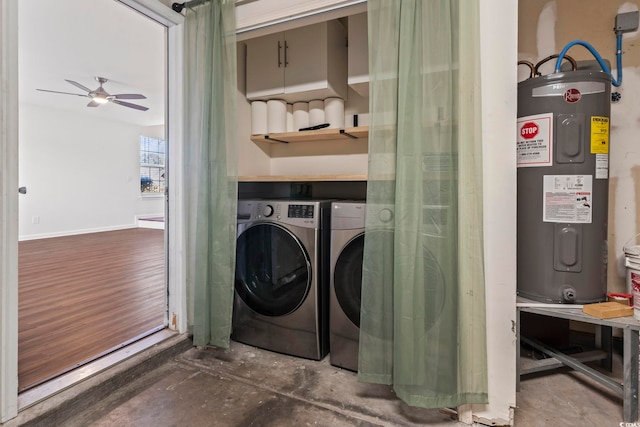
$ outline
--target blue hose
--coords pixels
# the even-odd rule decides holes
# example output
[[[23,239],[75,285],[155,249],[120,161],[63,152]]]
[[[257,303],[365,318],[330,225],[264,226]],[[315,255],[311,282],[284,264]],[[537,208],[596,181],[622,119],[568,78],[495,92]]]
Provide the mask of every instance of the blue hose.
[[[556,73],[560,71],[562,61],[567,51],[575,45],[580,45],[588,49],[600,65],[603,71],[611,76],[611,81],[613,86],[617,87],[621,86],[622,82],[622,33],[616,35],[617,77],[617,79],[613,78],[611,71],[595,48],[585,41],[579,40],[575,40],[567,44],[560,53],[556,63],[555,70]]]

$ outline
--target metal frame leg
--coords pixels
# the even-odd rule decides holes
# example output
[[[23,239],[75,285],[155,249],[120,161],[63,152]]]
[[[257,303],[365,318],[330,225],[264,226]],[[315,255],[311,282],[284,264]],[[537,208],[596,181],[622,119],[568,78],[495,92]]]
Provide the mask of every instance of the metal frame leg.
[[[541,342],[532,338],[521,337],[521,341],[527,344],[549,356],[554,358],[563,364],[570,367],[575,370],[582,373],[606,387],[612,390],[620,395],[624,396],[625,387],[618,382],[606,375],[582,363],[574,358],[561,353]],[[636,343],[636,382],[637,380],[637,364],[638,346]],[[636,396],[638,387],[636,383]]]
[[[516,353],[516,392],[520,392],[520,373],[521,369],[520,364],[521,353],[520,330],[520,318],[521,310],[518,308],[516,308],[516,326],[515,324],[516,330],[516,348],[517,346]]]
[[[623,336],[623,420],[626,422],[634,422],[638,420],[638,382],[639,378],[638,374],[639,352],[639,335],[638,330],[624,329]]]
[[[612,339],[612,327],[610,326],[600,325],[600,340],[598,348],[599,348],[606,352],[608,358],[601,360],[600,366],[610,372],[612,371],[612,364],[613,360],[612,355],[613,350]]]

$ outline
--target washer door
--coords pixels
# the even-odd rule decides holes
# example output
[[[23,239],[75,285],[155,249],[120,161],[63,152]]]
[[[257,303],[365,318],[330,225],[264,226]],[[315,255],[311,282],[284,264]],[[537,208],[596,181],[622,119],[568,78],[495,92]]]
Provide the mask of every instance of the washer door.
[[[334,290],[336,297],[341,309],[351,322],[358,327],[360,326],[361,292],[364,239],[364,233],[361,233],[346,244],[336,260],[334,272]]]
[[[363,253],[365,233],[361,233],[348,242],[340,253],[336,261],[334,272],[334,292],[341,309],[353,324],[360,328],[361,293]],[[426,330],[429,330],[438,319],[443,309],[445,296],[445,282],[443,273],[437,260],[427,246],[423,244],[423,265],[424,277],[428,280],[425,286],[424,303],[426,308],[425,313],[425,322]],[[375,238],[383,240],[385,248],[392,248],[394,236],[392,232],[385,230],[368,231],[369,235],[375,234]],[[384,273],[389,273],[389,269],[381,269],[373,274],[378,277],[384,277]],[[390,285],[385,292],[387,298],[392,298],[392,286]],[[387,282],[392,283],[393,279],[389,277]]]
[[[296,310],[303,302],[309,292],[311,284],[311,267],[308,255],[299,241],[291,232],[276,224],[257,224],[247,229],[238,237],[236,253],[235,288],[236,292],[248,307],[259,314],[266,316],[283,316]]]

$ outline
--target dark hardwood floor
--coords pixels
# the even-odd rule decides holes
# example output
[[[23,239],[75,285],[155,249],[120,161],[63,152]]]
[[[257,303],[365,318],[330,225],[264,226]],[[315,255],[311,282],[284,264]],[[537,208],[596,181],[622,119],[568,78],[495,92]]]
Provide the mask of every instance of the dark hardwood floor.
[[[163,325],[165,308],[164,270],[165,266],[163,230],[140,228],[19,242],[19,390],[23,391],[89,361],[122,344]]]

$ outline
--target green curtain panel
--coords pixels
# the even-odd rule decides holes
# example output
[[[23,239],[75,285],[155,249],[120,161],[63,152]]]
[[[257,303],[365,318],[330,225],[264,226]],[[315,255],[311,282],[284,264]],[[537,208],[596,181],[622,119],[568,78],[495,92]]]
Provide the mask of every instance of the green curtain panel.
[[[235,258],[237,196],[236,110],[237,98],[237,74],[234,0],[211,0],[201,5],[186,10],[184,45],[185,119],[184,146],[185,195],[187,288],[189,325],[193,333],[194,344],[198,346],[211,345],[228,348],[232,324],[233,289]]]
[[[464,404],[488,402],[484,273],[483,267],[482,164],[480,113],[478,0],[368,0],[370,96],[369,157],[367,197],[367,218],[364,250],[359,365],[359,380],[392,385],[397,395],[408,404],[427,408],[452,407]],[[393,212],[392,221],[381,221],[380,212],[385,210]]]

